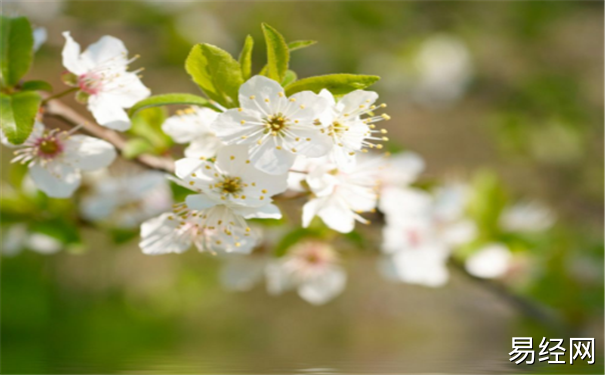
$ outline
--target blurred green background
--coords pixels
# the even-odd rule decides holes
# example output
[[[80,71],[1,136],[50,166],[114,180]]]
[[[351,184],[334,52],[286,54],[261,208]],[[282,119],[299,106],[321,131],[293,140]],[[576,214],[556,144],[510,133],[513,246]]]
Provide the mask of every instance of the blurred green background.
[[[292,54],[291,68],[301,76],[343,72],[381,75],[382,79],[374,88],[389,105],[391,120],[387,125],[394,147],[418,151],[427,161],[426,179],[471,178],[478,169],[496,172],[513,198],[543,201],[557,213],[558,221],[549,238],[532,249],[535,262],[530,283],[511,283],[511,288],[561,313],[567,328],[550,326],[524,316],[504,301],[453,270],[452,280],[445,288],[433,289],[387,283],[376,272],[374,252],[348,257],[349,282],[344,294],[324,307],[312,307],[293,295],[272,298],[260,286],[246,294],[225,292],[218,283],[218,260],[192,251],[180,256],[146,257],[132,241],[117,245],[96,229],[83,228],[82,246],[49,257],[30,252],[1,260],[2,373],[396,373],[429,372],[486,373],[490,372],[603,373],[602,354],[594,366],[514,366],[508,362],[512,336],[534,336],[538,344],[541,338],[597,337],[597,353],[603,353],[603,6],[601,2],[562,1],[460,2],[289,1],[201,2],[101,1],[27,2],[3,2],[4,15],[28,15],[35,25],[47,28],[48,40],[38,53],[29,79],[47,79],[60,92],[62,32],[68,30],[84,46],[107,34],[123,39],[131,54],[141,54],[134,66],[145,66],[144,81],[154,94],[198,91],[183,69],[184,59],[195,42],[213,43],[237,55],[247,33],[255,37],[254,68],[258,72],[265,60],[260,23],[268,22],[289,40],[314,39],[320,44]],[[10,150],[2,149],[3,179],[9,180]],[[84,114],[84,108],[66,99]]]

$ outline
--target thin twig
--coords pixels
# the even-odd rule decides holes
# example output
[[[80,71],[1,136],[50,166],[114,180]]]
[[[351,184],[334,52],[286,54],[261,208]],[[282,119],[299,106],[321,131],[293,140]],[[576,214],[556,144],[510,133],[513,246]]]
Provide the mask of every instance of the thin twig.
[[[41,102],[42,106],[47,105],[45,104],[52,100],[57,99],[64,96],[74,92],[78,90],[80,88],[74,87],[61,92],[47,97]]]
[[[110,143],[122,154],[126,145],[126,140],[118,133],[110,129],[102,127],[90,121],[75,111],[58,100],[54,99],[47,102],[45,108],[44,115],[58,118],[72,126],[76,126],[81,125],[83,131],[91,135],[104,140]],[[174,173],[174,161],[170,158],[157,156],[149,154],[143,154],[138,156],[133,160],[145,167],[149,169],[159,170],[170,173]]]
[[[461,262],[450,258],[450,263],[453,267],[468,278],[493,294],[498,296],[507,303],[515,308],[525,315],[544,324],[561,330],[570,331],[570,328],[564,320],[555,311],[544,306],[536,302],[512,293],[505,285],[493,280],[480,278],[469,274]]]

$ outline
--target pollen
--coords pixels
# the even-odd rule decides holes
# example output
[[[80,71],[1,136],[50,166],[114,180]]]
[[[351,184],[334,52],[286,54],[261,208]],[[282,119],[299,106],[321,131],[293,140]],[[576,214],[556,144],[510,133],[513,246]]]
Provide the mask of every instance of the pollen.
[[[256,99],[255,98],[254,94],[253,96],[252,94],[249,98],[252,100]]]
[[[245,120],[241,120],[240,123],[242,125],[243,125],[247,122]]]

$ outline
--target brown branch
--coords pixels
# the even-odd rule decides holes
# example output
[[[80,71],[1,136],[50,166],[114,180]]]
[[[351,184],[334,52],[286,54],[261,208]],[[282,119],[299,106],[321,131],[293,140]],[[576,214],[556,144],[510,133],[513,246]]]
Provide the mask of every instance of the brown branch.
[[[518,310],[524,315],[551,327],[561,330],[570,331],[571,329],[564,320],[557,312],[542,305],[537,302],[513,293],[504,285],[494,280],[480,278],[470,274],[465,268],[463,264],[459,261],[454,259],[450,259],[450,264],[459,272],[491,293],[499,297],[507,303]]]
[[[105,128],[90,121],[75,111],[58,100],[51,100],[46,103],[44,115],[58,118],[73,126],[82,126],[82,130],[88,134],[104,140],[110,143],[122,154],[127,142],[121,135],[111,129]],[[159,170],[170,173],[174,173],[174,162],[171,158],[158,156],[147,154],[143,154],[138,156],[133,160],[145,167],[149,169]]]

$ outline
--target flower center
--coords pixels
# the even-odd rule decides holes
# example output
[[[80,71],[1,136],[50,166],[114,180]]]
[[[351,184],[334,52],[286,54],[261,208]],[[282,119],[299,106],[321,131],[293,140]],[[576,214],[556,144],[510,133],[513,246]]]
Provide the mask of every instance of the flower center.
[[[349,130],[349,128],[338,121],[334,121],[329,127],[329,133],[333,133],[340,134],[344,133],[344,132]]]
[[[58,155],[63,152],[63,146],[58,139],[52,136],[48,136],[40,139],[37,146],[38,150],[38,154],[39,156],[47,159],[56,157]]]
[[[102,86],[102,76],[98,74],[94,73],[87,73],[78,77],[78,84],[81,91],[87,94],[91,95],[95,95],[101,90]]]
[[[288,120],[282,113],[276,113],[278,114],[272,115],[265,119],[265,126],[267,130],[272,132],[275,134],[279,133],[283,130],[288,127]]]
[[[238,177],[233,177],[225,176],[222,182],[218,183],[217,186],[221,191],[223,193],[228,194],[232,194],[240,192],[242,189],[241,179]]]

